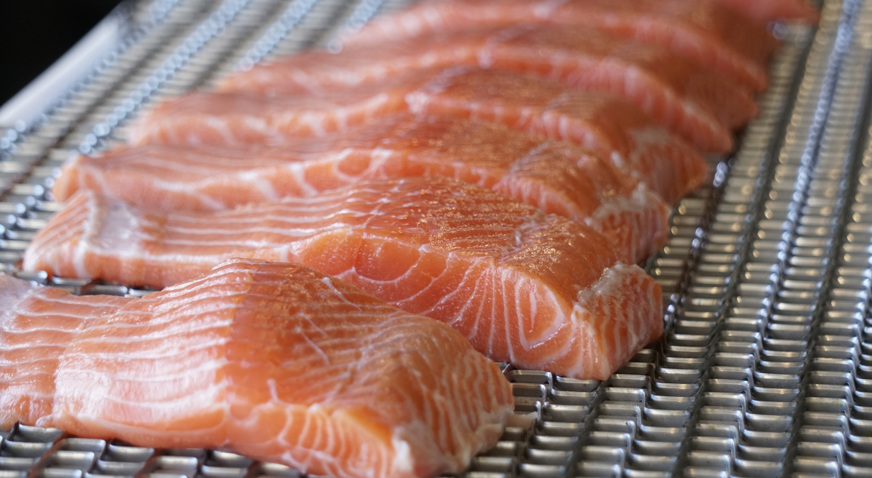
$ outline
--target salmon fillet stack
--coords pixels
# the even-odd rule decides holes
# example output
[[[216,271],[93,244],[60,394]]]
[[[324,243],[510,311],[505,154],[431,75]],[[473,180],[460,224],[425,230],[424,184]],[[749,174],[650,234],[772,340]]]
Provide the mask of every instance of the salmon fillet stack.
[[[766,63],[778,45],[766,26],[774,20],[817,21],[817,12],[802,0],[426,0],[344,36],[341,52],[311,51],[261,64],[223,79],[211,91],[189,92],[156,105],[129,126],[128,144],[92,157],[76,157],[61,169],[51,193],[66,204],[32,240],[20,267],[61,277],[101,280],[164,289],[144,298],[79,297],[0,276],[0,298],[13,305],[0,313],[0,426],[20,422],[60,428],[82,436],[117,437],[144,446],[227,447],[259,459],[280,461],[308,472],[352,476],[426,476],[463,471],[474,454],[494,444],[511,411],[511,389],[492,360],[577,378],[604,380],[663,332],[661,287],[637,265],[666,243],[669,207],[707,180],[706,154],[731,152],[734,136],[758,111],[753,97],[767,86]]]
[[[403,312],[350,285],[296,265],[234,259],[191,281],[141,298],[106,296],[74,296],[60,289],[39,287],[0,273],[0,371],[0,427],[7,428],[16,422],[54,428],[88,437],[119,438],[138,446],[227,448],[259,459],[285,463],[309,473],[349,477],[426,477],[445,472],[461,472],[475,454],[495,444],[512,410],[511,386],[496,365],[472,349],[462,336],[440,322]]]
[[[351,37],[342,53],[308,52],[258,66],[223,79],[216,91],[192,92],[159,104],[130,129],[133,145],[98,158],[78,158],[65,168],[53,192],[60,198],[77,197],[67,216],[96,218],[106,209],[130,212],[127,237],[142,237],[158,254],[111,256],[89,231],[51,224],[27,253],[24,266],[54,273],[163,287],[216,260],[234,255],[266,254],[270,260],[315,260],[330,273],[348,274],[348,268],[333,268],[324,257],[340,257],[312,239],[328,230],[358,237],[332,215],[329,223],[310,224],[310,210],[357,201],[379,188],[381,203],[369,202],[370,213],[410,201],[416,187],[431,199],[405,215],[388,214],[392,221],[433,221],[435,211],[455,218],[462,202],[464,219],[474,218],[489,193],[470,184],[502,194],[503,210],[519,211],[522,206],[509,197],[591,227],[582,236],[603,236],[611,243],[608,266],[641,261],[665,241],[665,208],[702,182],[706,168],[699,151],[726,151],[732,146],[731,131],[742,126],[757,111],[751,95],[765,85],[758,74],[776,45],[762,24],[741,10],[712,1],[550,1],[487,3],[474,0],[466,5],[481,16],[449,23],[456,0],[430,1],[379,21],[378,25],[411,24],[395,37],[378,36],[390,28],[375,26]],[[268,229],[194,251],[178,253],[203,238],[152,242],[151,231],[172,240],[175,214],[192,223],[215,224],[254,217],[308,224],[291,238]],[[402,255],[396,247],[365,262],[370,267],[400,267]],[[522,361],[477,342],[477,346],[495,358],[526,367],[549,367],[550,361]],[[712,64],[691,53],[694,41],[705,44]],[[580,17],[599,18],[605,27],[591,29]],[[433,244],[419,237],[403,245],[430,248]],[[137,230],[139,219],[155,216],[157,221]],[[81,189],[99,191],[100,196],[75,193]],[[442,298],[426,288],[431,304]],[[153,256],[161,267],[144,267]],[[724,68],[720,74],[708,71],[715,64]],[[196,251],[213,258],[199,260]],[[675,24],[671,36],[664,25]],[[460,179],[463,185],[439,177]]]

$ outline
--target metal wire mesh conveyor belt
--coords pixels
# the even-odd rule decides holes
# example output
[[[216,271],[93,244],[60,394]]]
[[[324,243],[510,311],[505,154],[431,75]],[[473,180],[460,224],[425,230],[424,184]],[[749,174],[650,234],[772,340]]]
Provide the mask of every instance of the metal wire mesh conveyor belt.
[[[745,131],[735,154],[716,163],[713,183],[681,201],[675,210],[669,244],[646,265],[663,286],[667,310],[667,334],[661,342],[644,350],[605,382],[572,380],[537,371],[505,370],[514,387],[518,413],[535,412],[537,419],[531,428],[509,428],[496,447],[473,461],[467,476],[763,476],[792,475],[872,476],[872,145],[870,131],[872,68],[872,2],[826,0],[819,28],[787,27],[783,32],[786,41],[771,67],[771,86],[761,99],[761,114]],[[270,0],[142,0],[123,5],[124,29],[115,49],[102,54],[91,71],[33,123],[0,129],[0,269],[38,282],[49,282],[43,275],[23,273],[14,268],[28,242],[58,207],[45,194],[55,169],[75,150],[88,152],[115,144],[128,120],[145,105],[171,94],[206,85],[222,74],[268,57],[326,44],[339,27],[361,25],[374,15],[401,7],[406,1]],[[294,470],[221,451],[148,449],[100,440],[71,437],[57,430],[19,426],[0,432],[0,477],[114,475],[211,477],[298,476]],[[50,283],[81,293],[142,294],[148,291],[57,278]]]

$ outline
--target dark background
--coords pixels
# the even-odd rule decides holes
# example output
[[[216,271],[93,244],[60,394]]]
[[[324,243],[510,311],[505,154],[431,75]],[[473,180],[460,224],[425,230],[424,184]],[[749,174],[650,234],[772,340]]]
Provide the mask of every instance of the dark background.
[[[67,51],[118,4],[120,0],[5,0],[0,8],[0,106],[35,78]]]

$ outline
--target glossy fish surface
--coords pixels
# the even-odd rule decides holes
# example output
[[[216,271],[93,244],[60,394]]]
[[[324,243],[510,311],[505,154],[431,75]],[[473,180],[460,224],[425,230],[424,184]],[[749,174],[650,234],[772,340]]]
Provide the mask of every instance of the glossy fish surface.
[[[403,115],[340,134],[317,138],[289,138],[284,144],[225,146],[144,145],[117,149],[95,157],[80,156],[65,165],[52,190],[56,199],[66,200],[79,189],[88,189],[141,206],[166,210],[224,210],[248,203],[274,201],[289,197],[313,197],[330,190],[349,186],[363,180],[426,176],[444,176],[485,187],[552,213],[583,222],[612,239],[622,256],[633,262],[642,261],[662,247],[667,235],[669,209],[656,193],[671,201],[699,185],[705,176],[704,162],[661,161],[653,166],[640,161],[628,172],[597,155],[568,143],[517,132],[504,125],[445,116],[433,117]],[[669,181],[662,181],[654,169],[669,175]]]
[[[45,270],[57,276],[98,278],[159,288],[188,280],[231,257],[299,263],[349,282],[410,313],[437,318],[458,330],[479,350],[495,360],[580,378],[606,378],[641,348],[662,334],[661,298],[658,284],[639,267],[622,263],[610,242],[587,226],[536,209],[483,188],[445,178],[412,178],[367,182],[310,198],[253,204],[226,211],[204,213],[149,211],[82,191],[35,238],[25,254],[24,267],[29,270]]]
[[[675,54],[726,75],[753,91],[761,91],[768,83],[765,63],[779,44],[760,23],[751,20],[714,0],[500,0],[430,0],[416,3],[409,8],[378,18],[359,32],[346,36],[345,43],[349,45],[381,45],[400,40],[432,34],[531,23],[603,30],[614,36],[659,46]]]
[[[438,321],[405,313],[350,285],[296,265],[236,259],[228,261],[189,282],[138,298],[93,295],[75,296],[61,289],[38,286],[0,274],[0,295],[5,305],[0,317],[0,421],[4,428],[18,421],[25,424],[59,428],[82,437],[117,438],[139,446],[228,448],[261,460],[281,462],[307,472],[342,477],[423,477],[465,469],[473,455],[495,444],[512,409],[511,387],[496,365],[472,349],[464,338]]]

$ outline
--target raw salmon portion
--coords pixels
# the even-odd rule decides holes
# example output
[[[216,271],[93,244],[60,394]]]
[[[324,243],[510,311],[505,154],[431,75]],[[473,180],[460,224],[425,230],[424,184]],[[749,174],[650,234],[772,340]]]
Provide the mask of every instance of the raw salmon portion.
[[[0,315],[0,422],[4,428],[17,422],[55,428],[84,437],[118,438],[142,447],[225,447],[262,460],[281,462],[308,472],[343,477],[423,477],[464,470],[474,455],[496,443],[512,407],[511,387],[496,365],[475,351],[461,335],[438,321],[405,313],[352,286],[297,265],[235,260],[217,266],[202,278],[140,298],[71,295],[63,290],[37,286],[0,274],[0,293],[5,308]]]
[[[666,244],[669,209],[652,191],[605,160],[567,143],[547,140],[535,135],[517,134],[506,126],[448,117],[418,117],[406,115],[348,133],[324,138],[303,138],[277,146],[252,145],[240,148],[149,145],[117,149],[98,157],[81,156],[66,164],[52,189],[57,200],[66,200],[79,189],[89,189],[144,207],[168,210],[221,210],[253,202],[277,201],[285,197],[310,197],[366,179],[426,176],[447,176],[485,187],[552,213],[585,223],[612,240],[622,257],[633,263],[642,261]],[[705,169],[693,180],[701,181]]]
[[[633,171],[646,171],[638,176],[653,188],[669,200],[682,196],[669,182],[680,181],[680,176],[666,177],[662,176],[676,170],[663,165],[671,163],[693,172],[702,167],[703,160],[693,148],[656,125],[634,105],[620,98],[604,94],[574,91],[563,86],[540,78],[494,70],[468,70],[460,68],[447,70],[418,89],[408,93],[405,98],[410,110],[422,114],[435,114],[459,116],[505,124],[515,129],[573,143],[611,158],[619,167]]]
[[[664,126],[699,144],[703,149],[719,151],[727,147],[730,130],[742,126],[756,114],[757,107],[749,93],[723,77],[658,47],[615,37],[596,30],[563,26],[526,26],[470,31],[398,41],[379,48],[352,45],[337,54],[321,51],[313,51],[254,67],[248,71],[232,75],[219,85],[219,90],[253,94],[306,94],[382,82],[410,72],[428,68],[444,68],[457,65],[499,69],[538,75],[581,89],[606,92],[627,98]]]
[[[128,139],[135,144],[156,143],[182,145],[202,145],[281,144],[289,138],[308,137],[321,137],[338,132],[344,132],[377,119],[409,110],[404,96],[427,81],[419,78],[406,82],[397,82],[383,87],[366,86],[352,90],[314,95],[285,96],[272,98],[262,96],[230,93],[194,92],[175,97],[158,104],[132,124],[128,132]]]
[[[129,131],[133,143],[154,143],[184,145],[233,145],[259,143],[282,144],[300,137],[324,137],[332,133],[349,131],[397,112],[410,111],[422,114],[444,115],[496,122],[518,130],[574,143],[610,158],[622,168],[644,172],[638,177],[669,200],[681,197],[685,188],[702,169],[702,160],[695,150],[657,126],[632,104],[614,96],[581,92],[543,79],[501,71],[455,68],[414,81],[377,88],[364,87],[350,91],[312,96],[277,97],[271,98],[223,93],[194,93],[174,98],[159,105],[137,121]],[[685,176],[672,175],[676,167],[686,171]]]
[[[760,23],[754,22],[713,0],[457,0],[428,0],[396,13],[379,17],[361,31],[345,38],[348,45],[366,45],[372,48],[418,36],[492,27],[505,27],[517,24],[537,23],[599,29],[619,37],[654,44],[724,75],[755,91],[761,91],[768,83],[765,63],[779,44]]]
[[[716,0],[755,20],[766,23],[779,20],[785,20],[798,21],[810,23],[816,23],[819,19],[819,12],[805,0]]]
[[[324,193],[318,197],[248,205],[233,210],[206,213],[149,211],[82,191],[39,233],[25,253],[23,264],[29,270],[41,269],[60,276],[98,278],[125,283],[161,287],[187,280],[230,257],[300,263],[350,282],[408,312],[442,320],[461,332],[477,349],[493,359],[579,378],[605,379],[640,349],[662,334],[660,286],[638,266],[621,264],[608,240],[585,225],[542,212],[488,190],[446,178],[411,178],[402,180],[366,182],[350,188]]]

